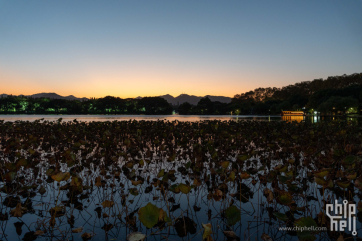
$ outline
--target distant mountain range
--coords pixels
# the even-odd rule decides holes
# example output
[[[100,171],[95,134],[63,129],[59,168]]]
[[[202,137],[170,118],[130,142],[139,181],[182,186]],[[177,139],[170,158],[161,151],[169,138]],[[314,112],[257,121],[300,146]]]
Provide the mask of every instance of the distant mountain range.
[[[172,95],[166,94],[168,95],[157,96],[163,98],[173,105],[181,104],[185,102],[187,102],[194,105],[197,105],[201,98],[210,97],[208,98],[212,101],[218,101],[224,103],[229,103],[231,102],[231,98],[230,97],[220,96],[213,96],[207,95],[203,97],[199,96],[190,95],[184,94],[182,94],[176,97],[170,96]],[[137,97],[139,99],[143,97]]]
[[[157,96],[163,98],[173,105],[181,104],[185,102],[189,102],[190,104],[197,105],[200,99],[205,97],[209,97],[211,101],[218,101],[224,103],[228,103],[232,102],[230,97],[218,96],[213,96],[207,95],[203,97],[199,96],[190,95],[184,94],[182,94],[176,97],[170,96],[172,95],[166,94],[168,95]],[[62,99],[73,100],[88,100],[88,98],[82,97],[84,98],[79,98],[72,95],[66,96],[62,96],[55,93],[37,93],[39,94],[27,95],[27,97],[40,98]],[[1,94],[0,97],[6,97],[9,95],[5,94]],[[143,97],[138,97],[135,99],[140,99]],[[24,95],[18,95],[21,96],[26,96]]]
[[[84,100],[88,100],[89,99],[84,97],[82,98],[78,98],[72,95],[66,96],[62,96],[55,93],[37,93],[39,94],[27,95],[20,95],[18,96],[23,96],[37,98],[42,98],[59,99],[76,100],[80,100],[80,101]],[[1,94],[0,97],[6,97],[9,95],[5,94]]]

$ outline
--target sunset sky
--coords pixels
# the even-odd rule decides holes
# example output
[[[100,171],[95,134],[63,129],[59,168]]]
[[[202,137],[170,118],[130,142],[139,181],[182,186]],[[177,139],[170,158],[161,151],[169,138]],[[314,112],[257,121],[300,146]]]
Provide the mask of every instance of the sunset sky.
[[[122,98],[170,94],[176,96],[183,93],[200,96],[209,95],[231,96],[260,87],[279,87],[317,78],[362,72],[362,0],[335,1],[327,0],[298,1],[282,0],[278,1],[206,0],[167,0],[162,1],[152,0],[143,1],[139,0],[63,0],[59,1],[41,0],[0,0],[0,94],[27,95],[44,92],[53,92],[63,95],[73,95],[79,97],[102,97],[107,95],[118,96]]]

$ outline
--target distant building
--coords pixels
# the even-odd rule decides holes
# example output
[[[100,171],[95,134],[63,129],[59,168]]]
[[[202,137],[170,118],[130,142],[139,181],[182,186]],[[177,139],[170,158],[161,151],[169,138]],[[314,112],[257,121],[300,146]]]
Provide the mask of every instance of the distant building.
[[[306,114],[302,111],[282,111],[281,115],[284,116],[303,116]]]

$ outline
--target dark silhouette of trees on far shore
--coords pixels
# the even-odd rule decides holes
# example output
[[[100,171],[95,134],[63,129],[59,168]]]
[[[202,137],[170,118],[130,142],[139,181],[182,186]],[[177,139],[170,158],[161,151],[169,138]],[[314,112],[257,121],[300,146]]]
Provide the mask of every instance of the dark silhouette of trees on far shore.
[[[260,88],[240,94],[236,94],[232,99],[230,103],[224,103],[217,101],[212,101],[207,97],[201,98],[197,105],[193,105],[187,102],[177,105],[172,105],[164,99],[160,97],[146,97],[139,99],[123,99],[118,97],[108,96],[101,98],[93,98],[81,101],[76,100],[41,98],[36,98],[21,96],[9,96],[0,98],[0,114],[146,114],[153,115],[178,113],[184,115],[217,115],[234,114],[247,115],[251,114],[258,115],[264,115],[279,114],[284,110],[298,110],[308,112],[318,111],[324,114],[345,114],[360,113],[362,108],[362,73],[355,74],[329,77],[326,79],[316,79],[312,81],[306,81],[287,86],[280,88],[273,87],[265,88]]]

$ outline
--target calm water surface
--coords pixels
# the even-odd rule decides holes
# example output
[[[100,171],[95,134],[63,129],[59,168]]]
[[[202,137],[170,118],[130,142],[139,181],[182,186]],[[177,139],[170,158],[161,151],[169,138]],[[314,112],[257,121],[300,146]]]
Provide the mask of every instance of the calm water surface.
[[[57,120],[62,117],[62,121],[73,121],[75,118],[79,121],[112,121],[116,120],[120,121],[139,120],[155,121],[160,120],[177,121],[189,121],[191,122],[207,120],[219,120],[223,121],[234,120],[243,120],[266,121],[295,121],[299,122],[304,121],[317,122],[335,119],[332,117],[324,117],[310,116],[306,117],[302,116],[284,116],[272,115],[268,116],[264,115],[238,115],[240,116],[232,115],[0,115],[0,120],[9,121],[15,121],[19,120],[24,121],[33,121],[44,118],[44,120],[53,121]],[[354,121],[361,120],[362,118],[345,118],[350,121]]]

